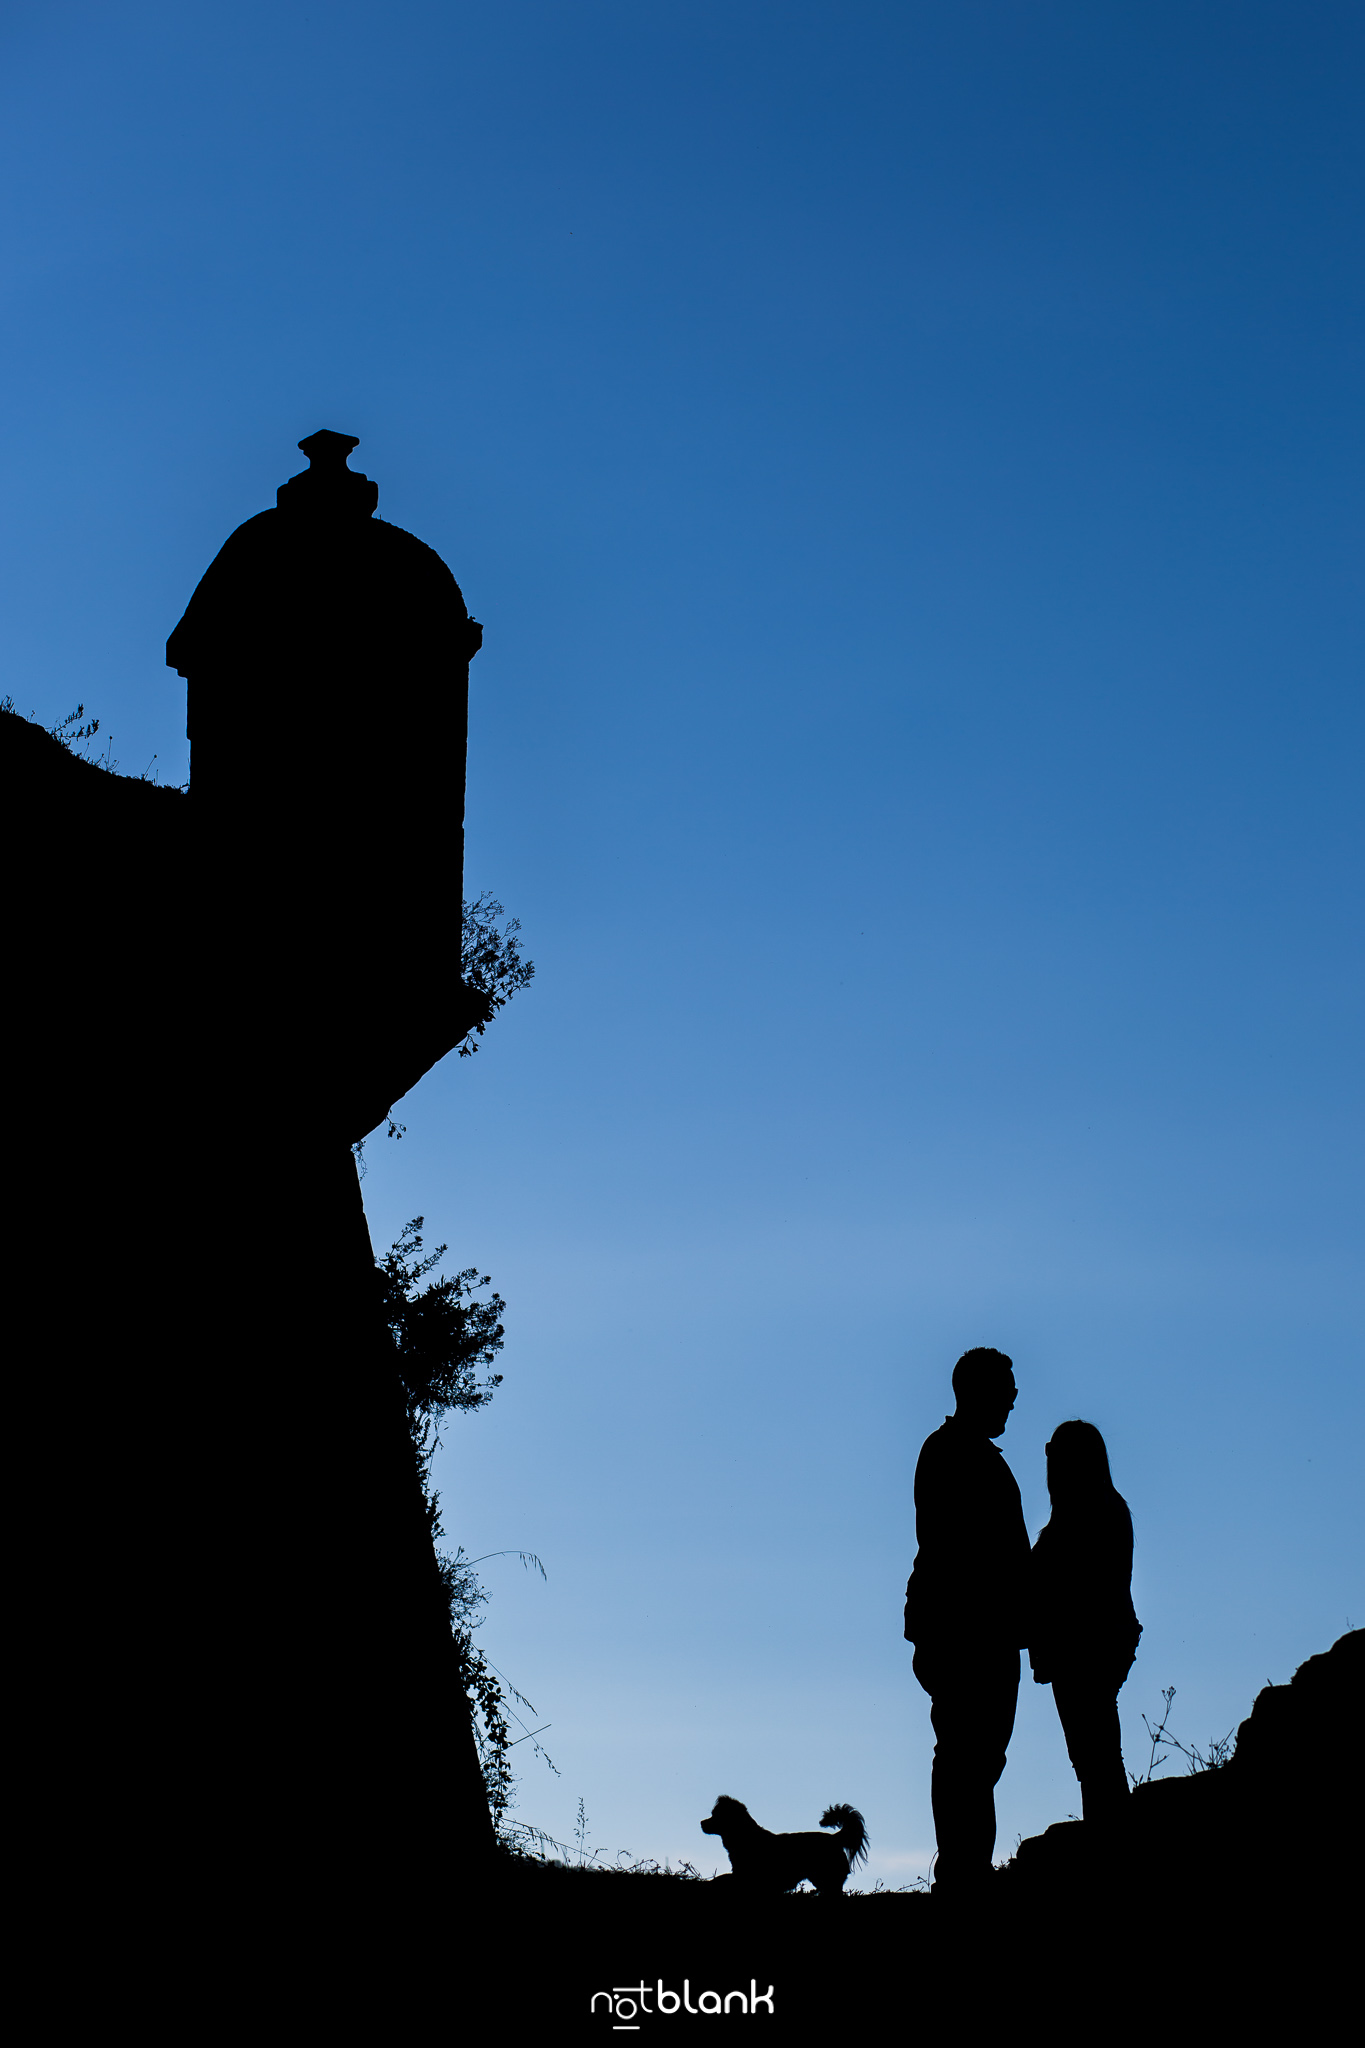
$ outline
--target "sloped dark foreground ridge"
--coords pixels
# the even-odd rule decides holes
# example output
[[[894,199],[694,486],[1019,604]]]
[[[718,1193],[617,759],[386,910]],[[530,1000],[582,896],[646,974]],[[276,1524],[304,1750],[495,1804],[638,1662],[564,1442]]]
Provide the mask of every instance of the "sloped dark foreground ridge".
[[[1122,1882],[1148,1887],[1169,1876],[1175,1858],[1188,1881],[1258,1890],[1268,1882],[1310,1891],[1352,1852],[1361,1821],[1360,1771],[1351,1761],[1358,1749],[1365,1691],[1365,1630],[1355,1630],[1301,1666],[1288,1684],[1266,1686],[1239,1727],[1233,1757],[1223,1768],[1154,1780],[1133,1792],[1122,1831],[1111,1846],[1088,1839],[1084,1823],[1061,1823],[1021,1845],[1012,1867],[1004,1875],[1019,1891],[1062,1890],[1113,1881],[1115,1861]]]
[[[798,1893],[761,1905],[745,1904],[726,1877],[710,1882],[508,1863],[486,1925],[487,1988],[502,1984],[502,2012],[571,2040],[689,2036],[708,2017],[712,2034],[745,2038],[909,2040],[924,2027],[974,2043],[995,2033],[1093,2041],[1222,2039],[1236,2027],[1252,2042],[1291,2024],[1298,2035],[1345,1988],[1359,1940],[1361,1801],[1356,1752],[1365,1682],[1365,1631],[1355,1631],[1259,1696],[1241,1727],[1233,1760],[1221,1769],[1139,1787],[1118,1830],[1101,1837],[1071,1821],[1023,1843],[978,1904],[954,1908],[925,1893],[851,1895],[833,1902]],[[749,1997],[772,1986],[772,2005],[744,2014]]]

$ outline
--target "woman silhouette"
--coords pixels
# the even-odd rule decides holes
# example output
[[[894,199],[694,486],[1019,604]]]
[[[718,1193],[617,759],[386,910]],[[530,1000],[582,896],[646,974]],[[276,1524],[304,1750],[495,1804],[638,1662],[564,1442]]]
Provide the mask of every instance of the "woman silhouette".
[[[1130,1596],[1133,1532],[1129,1508],[1112,1483],[1105,1443],[1097,1427],[1076,1419],[1059,1425],[1046,1447],[1048,1488],[1053,1510],[1030,1555],[1029,1648],[1035,1682],[1051,1683],[1071,1762],[1081,1785],[1084,1819],[1112,1819],[1127,1798],[1128,1786],[1122,1757],[1117,1695],[1132,1665],[1141,1631]]]

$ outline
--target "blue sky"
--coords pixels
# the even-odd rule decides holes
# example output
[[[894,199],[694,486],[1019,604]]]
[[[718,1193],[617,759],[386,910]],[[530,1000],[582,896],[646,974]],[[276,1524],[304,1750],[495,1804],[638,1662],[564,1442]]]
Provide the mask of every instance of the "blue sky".
[[[365,1196],[378,1249],[415,1213],[508,1299],[505,1383],[488,1412],[451,1426],[440,1466],[448,1532],[470,1552],[532,1548],[549,1580],[494,1561],[483,1644],[547,1719],[559,1778],[527,1762],[518,1815],[565,1837],[581,1796],[599,1845],[715,1863],[696,1822],[724,1789],[782,1828],[847,1798],[868,1815],[875,1875],[897,1883],[928,1867],[930,1727],[899,1631],[917,1445],[946,1412],[952,1359],[973,1342],[1012,1352],[1022,1393],[1004,1441],[1033,1530],[1046,1518],[1042,1442],[1064,1415],[1097,1421],[1135,1517],[1142,1650],[1122,1699],[1129,1764],[1145,1759],[1140,1716],[1176,1685],[1175,1728],[1201,1743],[1365,1612],[1360,1484],[1360,10],[1345,4],[668,4],[73,6],[50,1],[0,15],[5,267],[4,689],[46,721],[85,701],[125,771],[184,777],[183,684],[163,664],[164,639],[220,542],[302,464],[293,444],[320,424],[356,433],[384,515],[441,550],[487,631],[473,674],[467,881],[519,914],[538,976],[470,1060],[448,1062],[407,1099],[402,1142],[370,1141]],[[1049,1695],[1027,1684],[1000,1802],[1001,1851],[1078,1804]],[[449,916],[448,877],[416,880],[402,922],[425,943]],[[136,905],[95,898],[83,910],[154,946]],[[241,716],[271,745],[270,711],[243,678]],[[253,1141],[268,1203],[274,1104]]]

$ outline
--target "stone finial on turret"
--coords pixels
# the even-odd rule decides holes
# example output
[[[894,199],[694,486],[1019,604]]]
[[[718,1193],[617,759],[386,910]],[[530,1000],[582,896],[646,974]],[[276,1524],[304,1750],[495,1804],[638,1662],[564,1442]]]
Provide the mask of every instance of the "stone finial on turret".
[[[291,478],[277,490],[277,508],[283,511],[339,513],[368,517],[377,507],[378,486],[363,474],[349,470],[348,456],[359,444],[359,438],[322,428],[299,442],[297,447],[308,457],[310,468]]]
[[[315,468],[322,469],[339,464],[344,468],[352,450],[360,445],[359,437],[341,434],[329,429],[321,429],[296,444]]]

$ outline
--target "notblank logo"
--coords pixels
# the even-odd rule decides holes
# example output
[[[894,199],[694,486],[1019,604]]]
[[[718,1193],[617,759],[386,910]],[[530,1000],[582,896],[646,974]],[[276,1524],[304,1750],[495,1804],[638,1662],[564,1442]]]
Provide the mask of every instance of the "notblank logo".
[[[613,2019],[612,2031],[639,2031],[640,2017],[671,2016],[682,2012],[695,2015],[774,2014],[774,1988],[771,1982],[763,1992],[751,1978],[749,1992],[737,1989],[722,1994],[712,1989],[702,1990],[693,2004],[689,1979],[685,1977],[681,1993],[664,1986],[660,1979],[653,1985],[640,1984],[592,1993],[590,2012]]]

